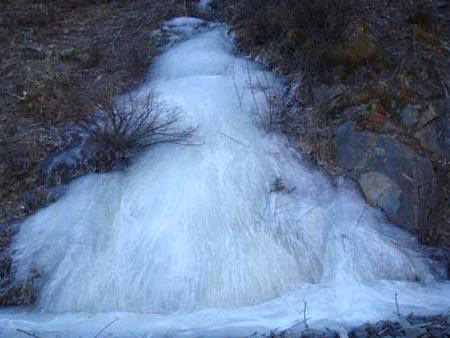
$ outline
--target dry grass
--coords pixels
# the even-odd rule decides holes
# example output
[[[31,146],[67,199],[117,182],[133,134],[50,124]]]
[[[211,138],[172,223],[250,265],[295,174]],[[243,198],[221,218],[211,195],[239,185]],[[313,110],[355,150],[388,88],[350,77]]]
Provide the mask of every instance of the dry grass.
[[[223,13],[227,14],[234,23],[238,35],[238,39],[253,46],[269,45],[273,48],[277,48],[279,53],[291,56],[300,52],[319,62],[326,61],[332,50],[345,41],[350,30],[355,8],[353,0],[283,0],[276,2],[268,0],[227,0],[222,2],[217,1],[216,6],[221,8]]]
[[[339,64],[344,64],[352,67],[356,67],[362,63],[366,63],[372,61],[377,56],[378,52],[375,39],[371,34],[369,29],[362,21],[355,21],[352,26],[352,34],[349,35],[343,43],[335,47],[331,54],[332,61]]]
[[[120,158],[109,152],[99,152],[85,162],[78,163],[72,168],[62,167],[56,171],[46,172],[45,163],[59,152],[78,146],[80,139],[66,132],[68,127],[88,118],[93,106],[90,97],[112,82],[120,93],[138,84],[144,79],[148,67],[163,41],[155,40],[151,32],[160,27],[161,22],[175,16],[185,14],[184,0],[126,0],[110,1],[68,0],[64,1],[48,0],[4,0],[0,6],[0,96],[0,229],[8,229],[10,222],[20,220],[56,198],[51,188],[87,172],[111,170]],[[14,305],[31,303],[34,299],[32,284],[37,275],[30,272],[30,279],[16,288],[9,288],[10,261],[7,250],[9,238],[3,231],[0,235],[0,305]],[[192,4],[189,0],[187,10],[192,12]]]
[[[44,1],[19,0],[3,2],[0,14],[0,51],[2,55],[0,66],[0,137],[1,151],[0,171],[2,175],[0,181],[0,224],[17,213],[26,195],[42,185],[41,168],[43,162],[55,152],[71,145],[72,140],[65,138],[65,127],[86,118],[94,106],[89,98],[109,83],[113,83],[119,92],[138,84],[144,77],[152,57],[157,54],[159,41],[152,38],[152,30],[159,28],[161,22],[175,15],[183,15],[184,11],[179,0],[158,1],[154,0],[122,1]]]

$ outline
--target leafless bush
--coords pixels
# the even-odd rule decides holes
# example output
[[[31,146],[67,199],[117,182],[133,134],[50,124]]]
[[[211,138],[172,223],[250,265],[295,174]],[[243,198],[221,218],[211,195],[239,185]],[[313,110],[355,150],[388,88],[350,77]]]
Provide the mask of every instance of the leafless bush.
[[[102,149],[113,152],[118,155],[117,158],[125,161],[132,155],[148,147],[161,143],[192,144],[191,139],[197,127],[189,127],[183,128],[179,126],[179,110],[158,101],[156,95],[152,92],[142,98],[131,94],[118,101],[114,100],[112,90],[107,90],[95,100],[96,112],[77,124],[88,134],[88,142]]]
[[[281,111],[280,96],[270,79],[268,77],[266,72],[262,72],[262,76],[252,77],[252,73],[247,62],[247,72],[248,80],[247,85],[250,92],[255,112],[259,122],[265,131],[270,132],[275,130],[279,123],[279,118]],[[258,97],[261,93],[263,96],[263,101],[259,100]]]
[[[243,103],[244,95],[248,94],[250,96],[252,108],[257,120],[261,127],[267,132],[272,132],[280,125],[280,116],[282,111],[281,96],[279,91],[268,76],[266,72],[260,72],[254,73],[250,68],[250,63],[248,60],[246,69],[247,79],[245,88],[241,88],[237,82],[234,66],[234,62],[231,72],[234,87],[241,109]]]

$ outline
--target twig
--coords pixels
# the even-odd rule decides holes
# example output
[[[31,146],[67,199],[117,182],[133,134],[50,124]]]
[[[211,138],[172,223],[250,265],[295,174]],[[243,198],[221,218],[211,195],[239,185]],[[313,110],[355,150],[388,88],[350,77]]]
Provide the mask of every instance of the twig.
[[[110,322],[104,327],[100,330],[94,338],[98,338],[104,331],[114,323],[120,319],[121,318],[117,318],[115,319]]]
[[[299,220],[301,222],[303,218],[311,212],[317,207],[315,206],[312,207],[302,215],[301,216]]]
[[[220,131],[217,131],[219,134],[229,139],[234,142],[244,146],[246,146],[245,144],[230,136]]]
[[[377,333],[378,336],[383,336],[383,334],[389,330],[389,327],[385,327],[385,328],[378,332]]]
[[[184,6],[185,16],[187,17],[188,16],[187,5],[187,0],[184,0]]]
[[[444,92],[446,98],[449,98],[449,93],[446,85],[444,81],[442,80],[441,80]]]
[[[358,219],[356,226],[357,227],[359,226],[363,218],[365,213],[368,208],[368,207],[367,203],[364,207],[362,212],[361,213],[359,218]]]
[[[395,290],[395,301],[397,312],[396,314],[400,317],[401,317],[401,315],[398,302],[398,294]]]
[[[15,330],[17,330],[17,331],[22,333],[28,336],[36,338],[42,338],[42,337],[35,334],[31,332],[29,332],[25,330],[19,328]]]
[[[17,99],[21,101],[25,101],[26,99],[26,95],[22,96],[19,96],[15,94],[8,92],[1,92],[1,94],[5,95],[10,96]]]
[[[390,80],[394,79],[401,70],[403,68],[405,61],[405,59],[403,58],[401,63],[400,64],[393,73],[393,74],[390,79],[392,79]]]
[[[257,113],[261,121],[263,128],[264,126],[264,117],[261,111],[260,107],[256,98],[255,89],[253,86],[253,81],[250,72],[250,68],[249,63],[251,63],[247,60],[246,66],[249,83],[249,87],[251,94],[255,107]]]
[[[307,302],[304,300],[303,299],[304,305],[303,314],[304,320],[304,324],[306,329],[310,328],[309,327],[307,323],[306,311],[307,307]]]
[[[122,31],[124,27],[124,26],[123,24],[114,38],[112,44],[112,51],[114,55],[116,55],[115,46],[116,41],[121,34]]]
[[[232,67],[233,67],[232,71],[232,75],[231,75],[234,88],[235,88],[236,94],[238,98],[239,108],[242,108],[242,103],[244,92],[240,90],[236,80],[236,79],[235,60],[233,59]]]

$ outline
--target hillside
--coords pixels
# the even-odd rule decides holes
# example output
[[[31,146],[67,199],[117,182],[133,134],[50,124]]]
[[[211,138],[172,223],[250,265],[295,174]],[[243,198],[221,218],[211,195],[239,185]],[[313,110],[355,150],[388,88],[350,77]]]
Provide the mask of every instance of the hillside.
[[[393,223],[417,235],[421,243],[433,247],[450,248],[450,124],[449,100],[450,76],[450,5],[445,1],[411,0],[387,1],[338,1],[334,0],[300,1],[289,0],[239,1],[215,1],[215,7],[229,19],[241,52],[250,55],[289,79],[287,91],[279,116],[280,127],[313,163],[331,172],[343,174],[355,180],[370,205],[381,208]],[[447,251],[436,251],[436,256],[449,264]]]
[[[436,337],[449,335],[450,216],[450,3],[446,0],[189,0],[67,0],[6,0],[0,7],[0,336],[70,337],[105,336],[227,336],[284,337]]]

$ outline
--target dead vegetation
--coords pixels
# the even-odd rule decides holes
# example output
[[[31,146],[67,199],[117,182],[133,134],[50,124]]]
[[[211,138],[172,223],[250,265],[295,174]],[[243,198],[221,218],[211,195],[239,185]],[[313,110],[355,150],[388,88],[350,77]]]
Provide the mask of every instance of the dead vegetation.
[[[333,162],[332,138],[336,126],[351,115],[356,117],[359,127],[377,132],[389,121],[397,125],[400,121],[399,111],[407,104],[420,105],[425,108],[428,101],[448,95],[450,66],[448,62],[449,57],[450,23],[448,19],[449,7],[437,8],[437,2],[432,0],[364,1],[357,2],[350,0],[280,1],[226,0],[214,2],[216,6],[230,21],[241,51],[263,59],[267,66],[289,76],[296,87],[295,91],[287,101],[288,106],[292,100],[300,103],[296,113],[291,109],[284,109],[281,118],[282,126],[287,133],[301,139],[300,143],[309,145],[307,152],[311,154],[314,162],[322,164]],[[338,93],[336,100],[321,94],[323,88],[328,88],[334,96],[334,85],[346,87],[345,93]],[[346,110],[352,107],[365,105],[362,113]]]
[[[151,32],[159,27],[161,22],[177,15],[183,15],[185,11],[184,1],[178,0],[157,1],[151,0],[127,1],[87,1],[77,0],[61,1],[37,0],[2,1],[0,15],[0,49],[2,56],[0,67],[0,151],[2,155],[0,165],[1,180],[0,207],[0,223],[19,218],[42,203],[26,201],[25,196],[39,196],[34,190],[42,190],[43,180],[43,163],[57,152],[75,146],[81,139],[75,135],[68,135],[67,130],[72,124],[87,120],[94,106],[91,98],[101,93],[102,89],[113,83],[119,93],[141,82],[153,57],[165,41],[155,39]],[[189,1],[187,10],[191,11],[192,5]]]
[[[32,303],[35,296],[31,286],[36,274],[30,272],[30,280],[23,285],[13,288],[8,287],[11,267],[8,249],[12,234],[10,225],[58,198],[57,186],[88,172],[108,171],[131,156],[130,148],[135,151],[141,137],[146,138],[152,130],[166,137],[165,141],[180,141],[194,130],[188,129],[175,130],[176,115],[153,120],[153,130],[142,114],[137,126],[124,116],[108,115],[107,110],[98,109],[101,94],[112,82],[117,93],[125,91],[142,82],[153,58],[164,45],[164,35],[157,39],[152,32],[160,27],[162,22],[176,16],[195,13],[193,1],[175,0],[119,0],[115,1],[91,0],[5,0],[0,3],[0,52],[2,56],[0,63],[0,305],[15,305]],[[80,146],[83,139],[76,126],[82,123],[90,132],[91,141],[101,146],[102,151],[91,152],[69,163],[53,163],[58,155]],[[98,113],[107,124],[120,121],[132,127],[116,129],[117,135],[99,126],[90,113],[95,110],[96,104]],[[125,130],[125,145],[119,146],[119,136]],[[127,149],[125,154],[117,151],[117,147]],[[136,130],[143,125],[143,131]]]
[[[295,59],[300,56],[299,51],[305,56],[311,57],[315,61],[326,61],[333,49],[344,41],[349,32],[349,28],[355,12],[354,0],[341,1],[337,0],[284,0],[276,2],[268,0],[261,1],[251,0],[244,1],[216,1],[216,5],[233,20],[239,33],[238,37],[243,41],[248,40],[252,46],[260,46],[269,45],[282,55]]]
[[[142,97],[136,94],[127,94],[117,98],[113,87],[107,87],[95,100],[93,104],[95,110],[87,117],[76,123],[87,135],[87,142],[95,146],[99,152],[112,152],[119,162],[127,162],[132,156],[148,147],[163,143],[184,144],[192,144],[192,138],[195,132],[196,127],[182,127],[179,118],[179,110],[159,101],[155,93],[151,92]]]
[[[286,330],[278,329],[273,330],[268,334],[260,334],[256,333],[250,337],[285,338],[304,338],[317,337],[326,338],[349,337],[353,338],[362,337],[376,338],[381,337],[421,337],[425,338],[440,337],[447,337],[449,334],[449,328],[450,322],[447,316],[443,315],[427,316],[418,316],[411,313],[405,317],[400,317],[396,320],[391,321],[387,320],[374,323],[366,323],[360,326],[348,330],[343,327],[332,329],[327,328],[322,330],[309,328],[303,325],[301,327],[295,326]]]

